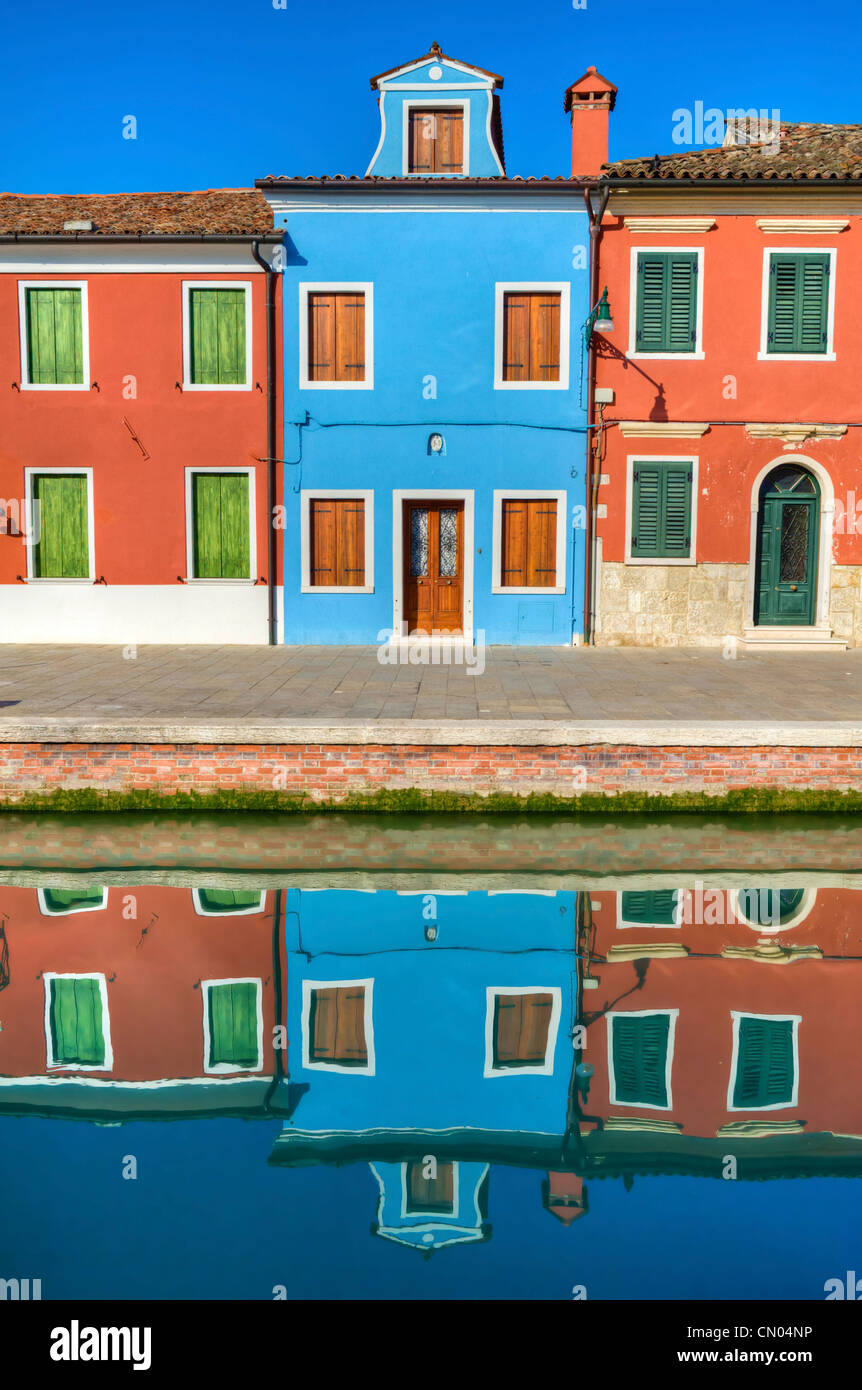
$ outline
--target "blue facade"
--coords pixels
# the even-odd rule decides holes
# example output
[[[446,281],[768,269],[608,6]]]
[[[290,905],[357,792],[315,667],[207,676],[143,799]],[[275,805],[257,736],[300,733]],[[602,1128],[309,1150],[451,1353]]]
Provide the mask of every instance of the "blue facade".
[[[289,643],[381,643],[416,630],[405,570],[411,523],[404,510],[423,499],[461,514],[458,563],[462,611],[450,626],[476,643],[570,645],[582,631],[585,497],[585,375],[582,326],[588,314],[588,223],[581,186],[561,181],[526,183],[504,177],[494,77],[432,56],[381,82],[382,139],[366,180],[260,180],[284,233],[283,295],[285,397],[284,640]],[[559,379],[523,382],[503,379],[504,295],[519,292],[560,296]],[[364,380],[316,381],[309,363],[309,297],[328,291],[364,296],[366,352]],[[310,506],[335,495],[362,505],[366,548],[362,573],[348,585],[322,583],[314,565]],[[409,102],[464,102],[464,172],[404,176]],[[552,557],[527,588],[504,576],[501,539],[505,503],[547,503],[554,532]]]

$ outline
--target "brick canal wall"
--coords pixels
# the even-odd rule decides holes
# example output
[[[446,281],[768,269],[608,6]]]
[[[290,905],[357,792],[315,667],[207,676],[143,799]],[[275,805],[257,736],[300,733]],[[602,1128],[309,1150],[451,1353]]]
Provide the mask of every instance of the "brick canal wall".
[[[210,792],[231,789],[302,793],[317,801],[336,802],[349,794],[408,788],[465,793],[549,793],[567,798],[580,793],[659,792],[722,792],[739,788],[843,790],[862,786],[862,746],[649,746],[631,743],[495,745],[331,743],[240,744],[242,743],[0,743],[0,799],[8,803],[27,793],[86,788],[120,792],[137,790]]]

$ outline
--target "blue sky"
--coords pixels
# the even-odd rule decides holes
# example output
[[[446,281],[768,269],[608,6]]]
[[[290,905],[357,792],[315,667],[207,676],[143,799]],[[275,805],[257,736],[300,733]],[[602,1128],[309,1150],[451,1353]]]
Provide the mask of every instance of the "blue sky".
[[[528,5],[507,0],[439,0],[430,8],[382,0],[361,4],[338,0],[308,6],[296,0],[248,0],[135,0],[134,5],[105,0],[42,0],[35,6],[0,0],[0,19],[8,60],[0,90],[0,190],[23,192],[103,192],[247,185],[264,173],[363,173],[377,142],[377,112],[368,77],[425,52],[436,39],[447,53],[503,74],[504,132],[510,174],[566,174],[570,135],[562,107],[562,92],[592,63],[620,88],[611,134],[612,157],[672,150],[673,110],[693,106],[778,108],[785,119],[860,121],[859,9],[851,0],[783,0],[782,6],[694,6],[681,0],[586,0],[586,9],[573,9],[572,0],[534,0]],[[137,120],[137,140],[122,138],[124,116]]]

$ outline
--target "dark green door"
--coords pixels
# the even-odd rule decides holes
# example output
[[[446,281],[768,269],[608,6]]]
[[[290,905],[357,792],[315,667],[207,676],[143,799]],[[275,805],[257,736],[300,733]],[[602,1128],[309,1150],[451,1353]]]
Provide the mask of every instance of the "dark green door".
[[[755,602],[755,623],[768,626],[812,626],[815,618],[819,532],[819,488],[811,474],[794,467],[777,468],[765,481],[760,494],[757,547],[757,590]]]

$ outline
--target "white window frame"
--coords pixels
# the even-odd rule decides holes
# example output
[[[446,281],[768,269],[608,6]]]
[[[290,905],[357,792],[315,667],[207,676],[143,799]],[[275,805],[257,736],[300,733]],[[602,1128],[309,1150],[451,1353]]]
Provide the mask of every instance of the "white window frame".
[[[562,999],[561,988],[557,986],[490,986],[486,987],[485,1045],[484,1078],[553,1076],[555,1056],[562,1009]],[[495,1066],[495,1044],[494,1027],[496,998],[516,995],[551,994],[552,1002],[544,1062],[539,1066],[530,1065],[511,1067]]]
[[[630,272],[630,284],[629,345],[625,357],[641,360],[693,361],[704,360],[703,339],[704,246],[662,244],[658,245],[640,245],[631,247]],[[697,279],[696,328],[695,350],[691,352],[647,352],[637,350],[637,275],[638,255],[651,253],[696,254],[698,258]]]
[[[401,1185],[402,1189],[401,1216],[419,1218],[428,1221],[439,1220],[456,1221],[460,1214],[460,1187],[459,1162],[455,1160],[440,1159],[435,1155],[430,1155],[437,1163],[450,1162],[453,1170],[453,1203],[451,1212],[434,1212],[423,1209],[417,1210],[410,1207],[407,1180],[409,1162],[423,1163],[422,1157],[401,1163]]]
[[[201,981],[201,995],[203,1015],[203,1068],[206,1075],[251,1074],[260,1073],[263,1069],[263,1024],[262,1001],[262,981],[260,977],[228,977]],[[211,1066],[208,1061],[210,1051],[211,1037],[209,1014],[209,993],[214,986],[231,985],[236,984],[252,984],[256,986],[257,1053],[258,1061],[256,1067],[250,1068],[230,1063],[220,1063]]]
[[[301,282],[298,287],[299,293],[299,387],[303,390],[372,390],[374,386],[373,282],[339,282]],[[319,381],[309,379],[309,320],[308,303],[309,295],[317,293],[363,293],[365,300],[365,379],[361,381]]]
[[[201,280],[183,280],[181,284],[182,302],[183,391],[224,392],[234,392],[251,391],[253,386],[252,375],[253,352],[252,337],[252,282],[248,280]],[[245,293],[246,382],[242,384],[214,384],[192,383],[191,375],[190,292],[194,289],[216,289],[231,290],[242,289]]]
[[[93,467],[25,467],[25,487],[27,530],[26,544],[27,570],[27,582],[34,584],[91,585],[95,580],[94,488]],[[59,475],[85,476],[87,480],[87,509],[89,575],[69,578],[35,575],[35,556],[36,544],[31,523],[33,515],[33,477],[48,475]]]
[[[101,904],[61,909],[52,909],[46,904],[44,887],[38,887],[37,892],[37,897],[40,914],[45,916],[54,917],[73,915],[81,913],[107,910],[109,888],[101,887],[102,899]],[[47,891],[50,891],[50,884]]]
[[[66,973],[45,971],[43,975],[45,990],[44,1021],[47,1055],[47,1070],[54,1070],[88,1072],[110,1072],[113,1068],[113,1055],[108,1007],[107,984],[105,974],[98,972],[72,972]],[[51,1004],[52,982],[61,979],[85,979],[98,981],[102,1008],[102,1026],[105,1058],[102,1064],[74,1063],[59,1061],[54,1058],[51,1022]]]
[[[192,888],[192,894],[194,910],[197,915],[208,917],[229,918],[259,914],[265,911],[266,899],[266,890],[260,890],[258,905],[226,912],[215,912],[203,906],[200,899],[200,888]]]
[[[303,489],[300,493],[301,515],[301,594],[370,594],[374,592],[374,489],[333,489],[321,488],[317,489]],[[365,582],[361,585],[315,585],[311,583],[310,500],[332,498],[363,500],[364,504],[364,530]]]
[[[469,175],[470,133],[470,100],[440,97],[412,98],[402,100],[402,177],[436,179],[465,177]],[[460,109],[463,114],[463,161],[462,170],[456,174],[431,173],[425,174],[409,171],[409,122],[411,109],[424,109],[434,107],[453,109]]]
[[[494,382],[494,390],[537,391],[569,390],[570,356],[570,309],[571,285],[569,281],[543,281],[539,282],[521,281],[497,281],[495,285]],[[504,381],[504,296],[509,293],[560,293],[560,372],[558,381]]]
[[[256,497],[256,470],[252,467],[229,467],[189,465],[185,470],[186,554],[186,571],[185,582],[192,585],[241,586],[254,585],[257,581],[257,520]],[[250,573],[248,578],[216,578],[198,577],[193,574],[194,557],[193,495],[192,480],[194,475],[207,473],[224,474],[246,474],[249,478],[249,531],[250,535],[249,556]]]
[[[18,280],[18,300],[21,379],[20,384],[21,390],[51,391],[89,391],[91,386],[90,375],[88,293],[88,280],[54,279],[32,280]],[[81,293],[82,368],[83,378],[82,383],[67,384],[59,383],[33,383],[29,379],[26,302],[26,293],[28,289],[78,289]]]
[[[676,893],[675,912],[675,919],[674,923],[635,922],[623,917],[623,890],[616,890],[616,921],[617,929],[624,930],[635,930],[639,929],[650,930],[678,930],[682,924],[682,916],[685,899],[685,889],[677,887],[670,890]],[[625,890],[629,891],[640,891],[638,890]]]
[[[493,498],[492,564],[492,593],[504,595],[564,595],[566,591],[566,523],[567,495],[566,490],[520,489],[494,489]],[[554,584],[543,586],[507,586],[502,584],[502,508],[504,500],[555,500],[557,504],[556,543],[556,575]]]
[[[606,1015],[607,1023],[607,1061],[610,1104],[627,1108],[647,1109],[668,1112],[673,1111],[673,1101],[671,1083],[673,1062],[675,1047],[675,1030],[679,1009],[646,1009],[637,1011],[622,1011],[610,1012]],[[665,1106],[643,1101],[619,1100],[616,1094],[616,1080],[613,1061],[613,1026],[615,1018],[650,1017],[659,1015],[668,1015],[669,1025],[665,1069],[665,1083],[667,1102]]]
[[[810,914],[817,896],[817,888],[805,888],[799,906],[791,917],[784,923],[764,925],[753,922],[740,908],[740,894],[745,891],[779,891],[780,885],[767,884],[763,885],[752,884],[749,890],[731,889],[732,911],[738,921],[764,936],[777,934],[795,928]]]
[[[665,452],[652,454],[640,452],[626,457],[625,564],[635,566],[695,566],[697,562],[697,536],[699,485],[699,455],[676,455]],[[643,557],[634,555],[632,551],[633,487],[633,472],[635,463],[669,462],[677,464],[690,464],[692,471],[690,533],[690,555],[684,558],[664,557]]]
[[[792,245],[764,248],[763,255],[761,323],[760,349],[756,360],[784,362],[831,362],[836,360],[833,338],[834,330],[836,265],[837,261],[837,248],[820,246],[813,247]],[[805,255],[826,255],[830,258],[829,277],[829,291],[827,317],[827,343],[825,353],[769,353],[768,348],[769,287],[771,257],[782,254]]]
[[[753,1012],[731,1010],[733,1035],[732,1054],[727,1096],[727,1106],[728,1112],[752,1114],[763,1111],[784,1110],[798,1107],[799,1069],[798,1044],[798,1029],[803,1016],[797,1015],[764,1014]],[[739,1051],[740,1021],[747,1018],[773,1022],[792,1022],[793,1074],[793,1087],[790,1101],[764,1106],[733,1106],[733,1094],[737,1078]]]
[[[375,1075],[375,1058],[373,1024],[373,978],[360,979],[302,980],[301,1036],[302,1040],[302,1065],[304,1070],[315,1070],[366,1077]],[[318,990],[336,988],[351,988],[364,987],[364,1027],[367,1056],[366,1066],[346,1066],[338,1062],[314,1061],[310,1059],[310,1021],[312,993]]]

